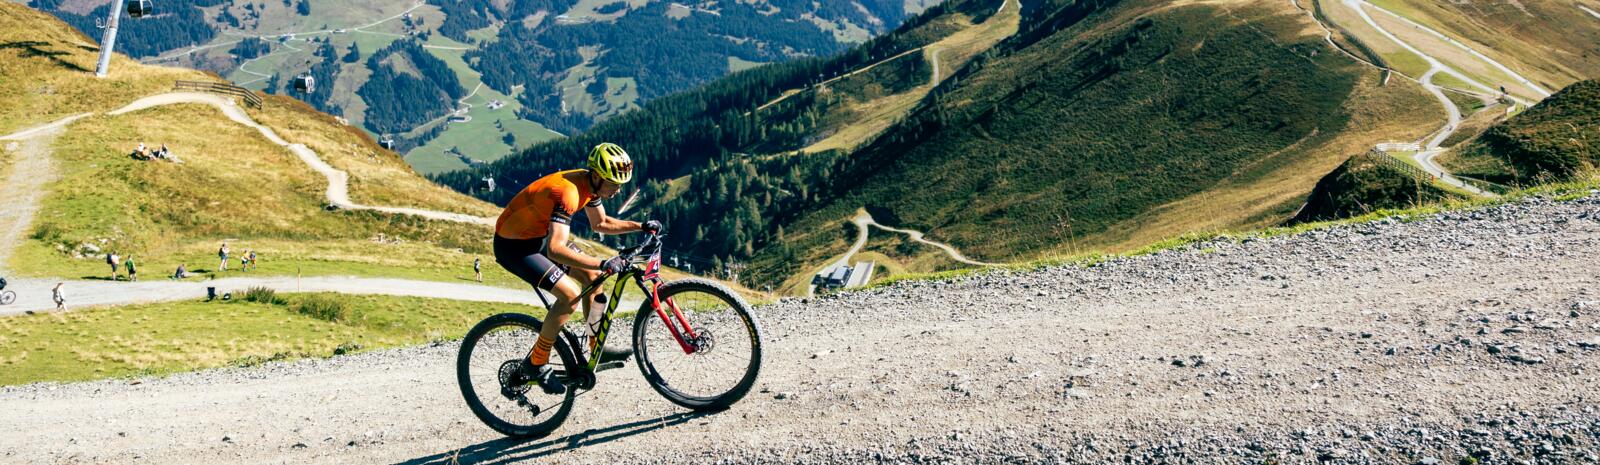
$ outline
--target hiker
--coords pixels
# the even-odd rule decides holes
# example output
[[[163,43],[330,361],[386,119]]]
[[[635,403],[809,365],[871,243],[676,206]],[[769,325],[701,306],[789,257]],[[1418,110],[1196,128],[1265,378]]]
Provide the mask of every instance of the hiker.
[[[111,270],[110,280],[114,281],[118,280],[118,271],[120,262],[120,258],[114,251],[108,253],[106,256],[106,263],[110,266]]]
[[[62,311],[66,310],[64,304],[65,300],[63,288],[64,283],[59,282],[54,287],[52,291],[53,299],[57,306],[56,309]]]
[[[126,269],[130,282],[137,281],[136,266],[134,257],[131,253],[126,259],[124,263],[124,268]]]
[[[481,271],[481,258],[475,256],[473,266],[477,281],[481,283],[483,279]]]
[[[175,279],[183,279],[188,277],[189,275],[186,267],[186,263],[180,263],[175,272],[172,278]]]
[[[223,242],[218,251],[218,253],[220,260],[219,271],[227,271],[229,248],[226,242]]]
[[[257,258],[256,254],[253,250],[248,250],[243,257],[247,265],[246,269],[252,271],[257,268]]]

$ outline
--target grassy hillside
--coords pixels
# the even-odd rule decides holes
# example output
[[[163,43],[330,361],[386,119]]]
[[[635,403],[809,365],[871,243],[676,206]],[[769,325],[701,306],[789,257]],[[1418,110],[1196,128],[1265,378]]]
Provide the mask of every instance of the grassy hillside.
[[[3,318],[0,324],[0,386],[46,381],[78,381],[114,377],[158,375],[181,371],[311,357],[321,357],[459,338],[477,321],[495,313],[528,311],[528,306],[430,299],[328,294],[276,295],[277,302],[236,300],[231,302],[177,302]]]
[[[108,110],[110,106],[133,100],[123,97],[154,94],[171,89],[174,79],[205,79],[205,73],[186,69],[136,66],[135,62],[122,55],[113,57],[111,73],[104,79],[93,79],[98,53],[97,42],[60,22],[51,16],[12,2],[0,2],[0,95],[0,134],[8,134],[17,130],[83,112]]]
[[[1427,0],[1373,0],[1378,5],[1464,41],[1474,48],[1552,90],[1561,88],[1575,81],[1600,76],[1600,20],[1577,7],[1581,5],[1600,12],[1600,3],[1592,0],[1562,1],[1492,1],[1446,2]]]
[[[98,115],[78,121],[54,143],[60,179],[51,185],[37,216],[31,238],[18,252],[12,267],[22,274],[94,278],[105,274],[101,255],[74,258],[86,245],[136,255],[150,277],[171,272],[179,263],[187,263],[192,272],[215,269],[215,249],[226,240],[237,254],[252,248],[262,257],[261,274],[352,274],[452,280],[465,274],[474,254],[488,254],[488,232],[486,227],[364,212],[326,212],[322,195],[327,182],[288,151],[265,140],[256,131],[225,119],[215,107],[176,104],[115,116]],[[168,143],[184,163],[138,161],[127,154],[140,140],[150,144]],[[516,282],[496,272],[497,282],[510,285]],[[350,164],[360,157],[345,157]]]
[[[1315,176],[1296,176],[1296,183],[1278,184],[1288,167],[1337,166],[1323,148],[1355,142],[1338,138],[1355,122],[1355,113],[1399,113],[1406,119],[1421,119],[1396,105],[1362,109],[1354,97],[1410,96],[1372,88],[1376,73],[1331,51],[1309,28],[1309,17],[1289,6],[1216,7],[1205,4],[1175,7],[1159,2],[1124,2],[1098,8],[1074,3],[1053,12],[1041,10],[1021,34],[951,76],[914,115],[838,166],[831,199],[824,206],[785,226],[798,257],[762,252],[752,262],[759,280],[790,275],[797,262],[813,262],[838,245],[832,226],[865,205],[881,222],[924,230],[976,257],[1002,260],[1048,253],[1073,244],[1092,247],[1118,243],[1126,233],[1114,228],[1132,220],[1160,215],[1163,205],[1209,194],[1214,189],[1272,185],[1272,200],[1248,206],[1255,214],[1208,227],[1237,228],[1288,218],[1316,181]],[[1190,206],[1196,216],[1232,210],[1234,202],[1210,201]]]
[[[1538,104],[1484,131],[1474,139],[1440,158],[1440,163],[1454,172],[1499,183],[1525,185],[1566,180],[1600,165],[1600,80],[1585,80],[1571,85]]]
[[[49,186],[29,237],[12,258],[11,268],[19,274],[37,276],[100,277],[105,268],[99,257],[77,258],[89,249],[114,249],[137,256],[148,277],[169,273],[180,263],[188,263],[192,272],[215,268],[215,249],[226,239],[237,253],[253,248],[262,257],[260,274],[341,274],[451,280],[467,275],[473,256],[488,254],[488,228],[364,212],[324,212],[325,180],[284,148],[272,144],[254,130],[228,120],[214,107],[195,105],[164,106],[116,116],[103,114],[142,97],[170,91],[174,79],[219,80],[198,71],[142,65],[117,55],[109,78],[97,79],[91,74],[97,52],[86,38],[51,17],[14,3],[0,3],[0,102],[0,119],[6,132],[87,111],[97,114],[74,123],[53,143],[55,167],[61,179]],[[395,154],[379,149],[367,135],[290,98],[270,97],[263,109],[246,109],[251,116],[293,143],[306,144],[336,168],[349,172],[352,199],[361,203],[424,208],[493,216],[499,208],[432,184],[411,171]],[[155,147],[166,142],[185,163],[137,161],[127,156],[140,141]],[[514,278],[488,266],[490,283],[522,287]]]
[[[247,110],[259,122],[275,129],[280,135],[295,143],[305,144],[331,165],[350,174],[350,189],[352,200],[364,204],[421,208],[485,216],[497,216],[500,211],[498,207],[460,194],[423,178],[395,153],[381,148],[368,134],[356,127],[339,123],[333,116],[319,112],[304,103],[292,98],[280,96],[268,96],[264,108]]]

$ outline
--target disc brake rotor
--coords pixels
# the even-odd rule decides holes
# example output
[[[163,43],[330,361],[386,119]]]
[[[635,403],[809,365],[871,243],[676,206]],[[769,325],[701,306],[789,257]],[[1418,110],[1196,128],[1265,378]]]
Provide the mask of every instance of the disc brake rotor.
[[[715,348],[715,338],[712,332],[707,329],[702,328],[696,331],[696,336],[691,339],[691,345],[695,348],[694,353],[696,355],[709,353]]]

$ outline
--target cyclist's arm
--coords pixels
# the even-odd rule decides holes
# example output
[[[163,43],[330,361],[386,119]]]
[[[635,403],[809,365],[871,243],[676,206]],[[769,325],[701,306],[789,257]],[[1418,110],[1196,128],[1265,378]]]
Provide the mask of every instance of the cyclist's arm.
[[[570,225],[563,223],[557,223],[553,222],[550,226],[550,233],[548,239],[548,254],[551,259],[559,263],[568,265],[587,270],[601,270],[601,260],[583,254],[566,245],[570,239]]]
[[[607,215],[602,204],[597,200],[590,203],[584,208],[592,229],[598,233],[614,235],[638,231],[642,230],[642,224],[638,222],[616,219]]]

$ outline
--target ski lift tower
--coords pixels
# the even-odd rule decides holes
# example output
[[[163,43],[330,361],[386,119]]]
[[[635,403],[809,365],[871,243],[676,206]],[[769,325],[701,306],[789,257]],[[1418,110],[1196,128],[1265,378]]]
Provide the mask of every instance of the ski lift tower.
[[[113,2],[110,11],[109,16],[104,24],[96,24],[105,30],[101,45],[101,51],[95,75],[103,79],[108,73],[121,14],[125,8],[131,18],[140,18],[153,12],[153,3],[147,0],[128,0],[123,8],[118,8],[120,2]]]

